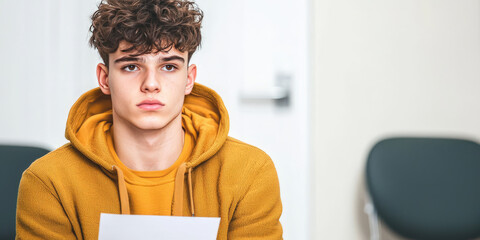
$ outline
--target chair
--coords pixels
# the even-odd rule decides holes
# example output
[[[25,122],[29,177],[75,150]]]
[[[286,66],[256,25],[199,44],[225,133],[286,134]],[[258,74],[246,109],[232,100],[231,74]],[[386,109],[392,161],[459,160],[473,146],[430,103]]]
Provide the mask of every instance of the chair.
[[[2,192],[2,196],[0,199],[0,239],[14,239],[16,232],[15,226],[16,220],[16,204],[18,192],[18,188],[22,173],[33,161],[49,152],[48,150],[36,147],[2,145],[1,145],[0,146],[0,188]]]
[[[390,138],[379,142],[373,147],[368,157],[366,167],[366,183],[373,208],[369,208],[368,203],[366,209],[370,211],[371,239],[378,239],[376,215],[392,230],[402,236],[410,239],[435,240],[473,239],[480,236],[480,145],[472,141],[455,139],[415,138]]]

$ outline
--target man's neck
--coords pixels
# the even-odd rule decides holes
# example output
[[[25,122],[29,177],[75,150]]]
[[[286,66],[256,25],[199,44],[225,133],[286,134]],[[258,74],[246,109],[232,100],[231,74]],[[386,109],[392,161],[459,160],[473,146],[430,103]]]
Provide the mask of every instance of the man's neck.
[[[178,158],[182,152],[184,140],[184,132],[181,123],[181,114],[163,128],[155,130],[143,130],[122,121],[122,119],[116,119],[114,115],[113,137],[116,153],[122,163],[132,170],[143,171],[152,171],[168,169]]]

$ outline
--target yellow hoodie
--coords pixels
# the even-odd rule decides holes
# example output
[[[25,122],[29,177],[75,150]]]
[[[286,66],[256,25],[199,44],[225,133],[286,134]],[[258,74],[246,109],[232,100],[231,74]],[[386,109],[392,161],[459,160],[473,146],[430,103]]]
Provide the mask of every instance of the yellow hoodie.
[[[17,239],[98,239],[100,213],[129,214],[128,194],[123,174],[110,153],[106,141],[105,133],[111,124],[111,98],[97,89],[93,89],[80,97],[71,109],[67,122],[66,137],[71,142],[37,160],[24,173],[20,183],[17,207]],[[229,127],[228,114],[220,97],[212,90],[196,83],[192,93],[185,98],[184,109],[184,120],[191,121],[185,126],[187,131],[195,136],[195,145],[188,161],[180,165],[175,177],[175,187],[172,205],[172,215],[179,216],[221,217],[217,239],[282,239],[282,228],[279,220],[282,209],[277,174],[272,161],[263,151],[227,136]]]

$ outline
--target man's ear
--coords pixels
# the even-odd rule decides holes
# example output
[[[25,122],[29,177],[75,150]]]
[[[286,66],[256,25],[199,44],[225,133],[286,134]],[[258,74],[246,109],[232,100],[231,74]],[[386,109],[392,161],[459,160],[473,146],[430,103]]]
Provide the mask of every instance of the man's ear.
[[[195,64],[191,64],[188,68],[187,78],[187,82],[185,90],[185,95],[186,95],[190,94],[193,88],[195,81],[197,72],[197,68]]]
[[[97,78],[99,86],[101,90],[104,94],[109,95],[111,94],[109,86],[108,77],[108,69],[103,63],[99,63],[97,66],[96,71]]]

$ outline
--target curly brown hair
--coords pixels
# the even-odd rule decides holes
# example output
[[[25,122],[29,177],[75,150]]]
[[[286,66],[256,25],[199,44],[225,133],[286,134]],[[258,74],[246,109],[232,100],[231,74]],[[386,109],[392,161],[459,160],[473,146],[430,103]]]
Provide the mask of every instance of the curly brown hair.
[[[174,47],[182,52],[188,51],[188,61],[201,43],[201,34],[200,30],[203,17],[203,13],[194,2],[181,0],[102,0],[99,5],[97,11],[91,16],[92,24],[89,29],[92,35],[89,41],[91,46],[97,49],[106,66],[108,67],[109,54],[117,51],[120,41],[125,41],[133,45],[126,49],[122,49],[123,52],[135,51],[135,56],[141,55],[147,53],[162,51],[167,51]]]

